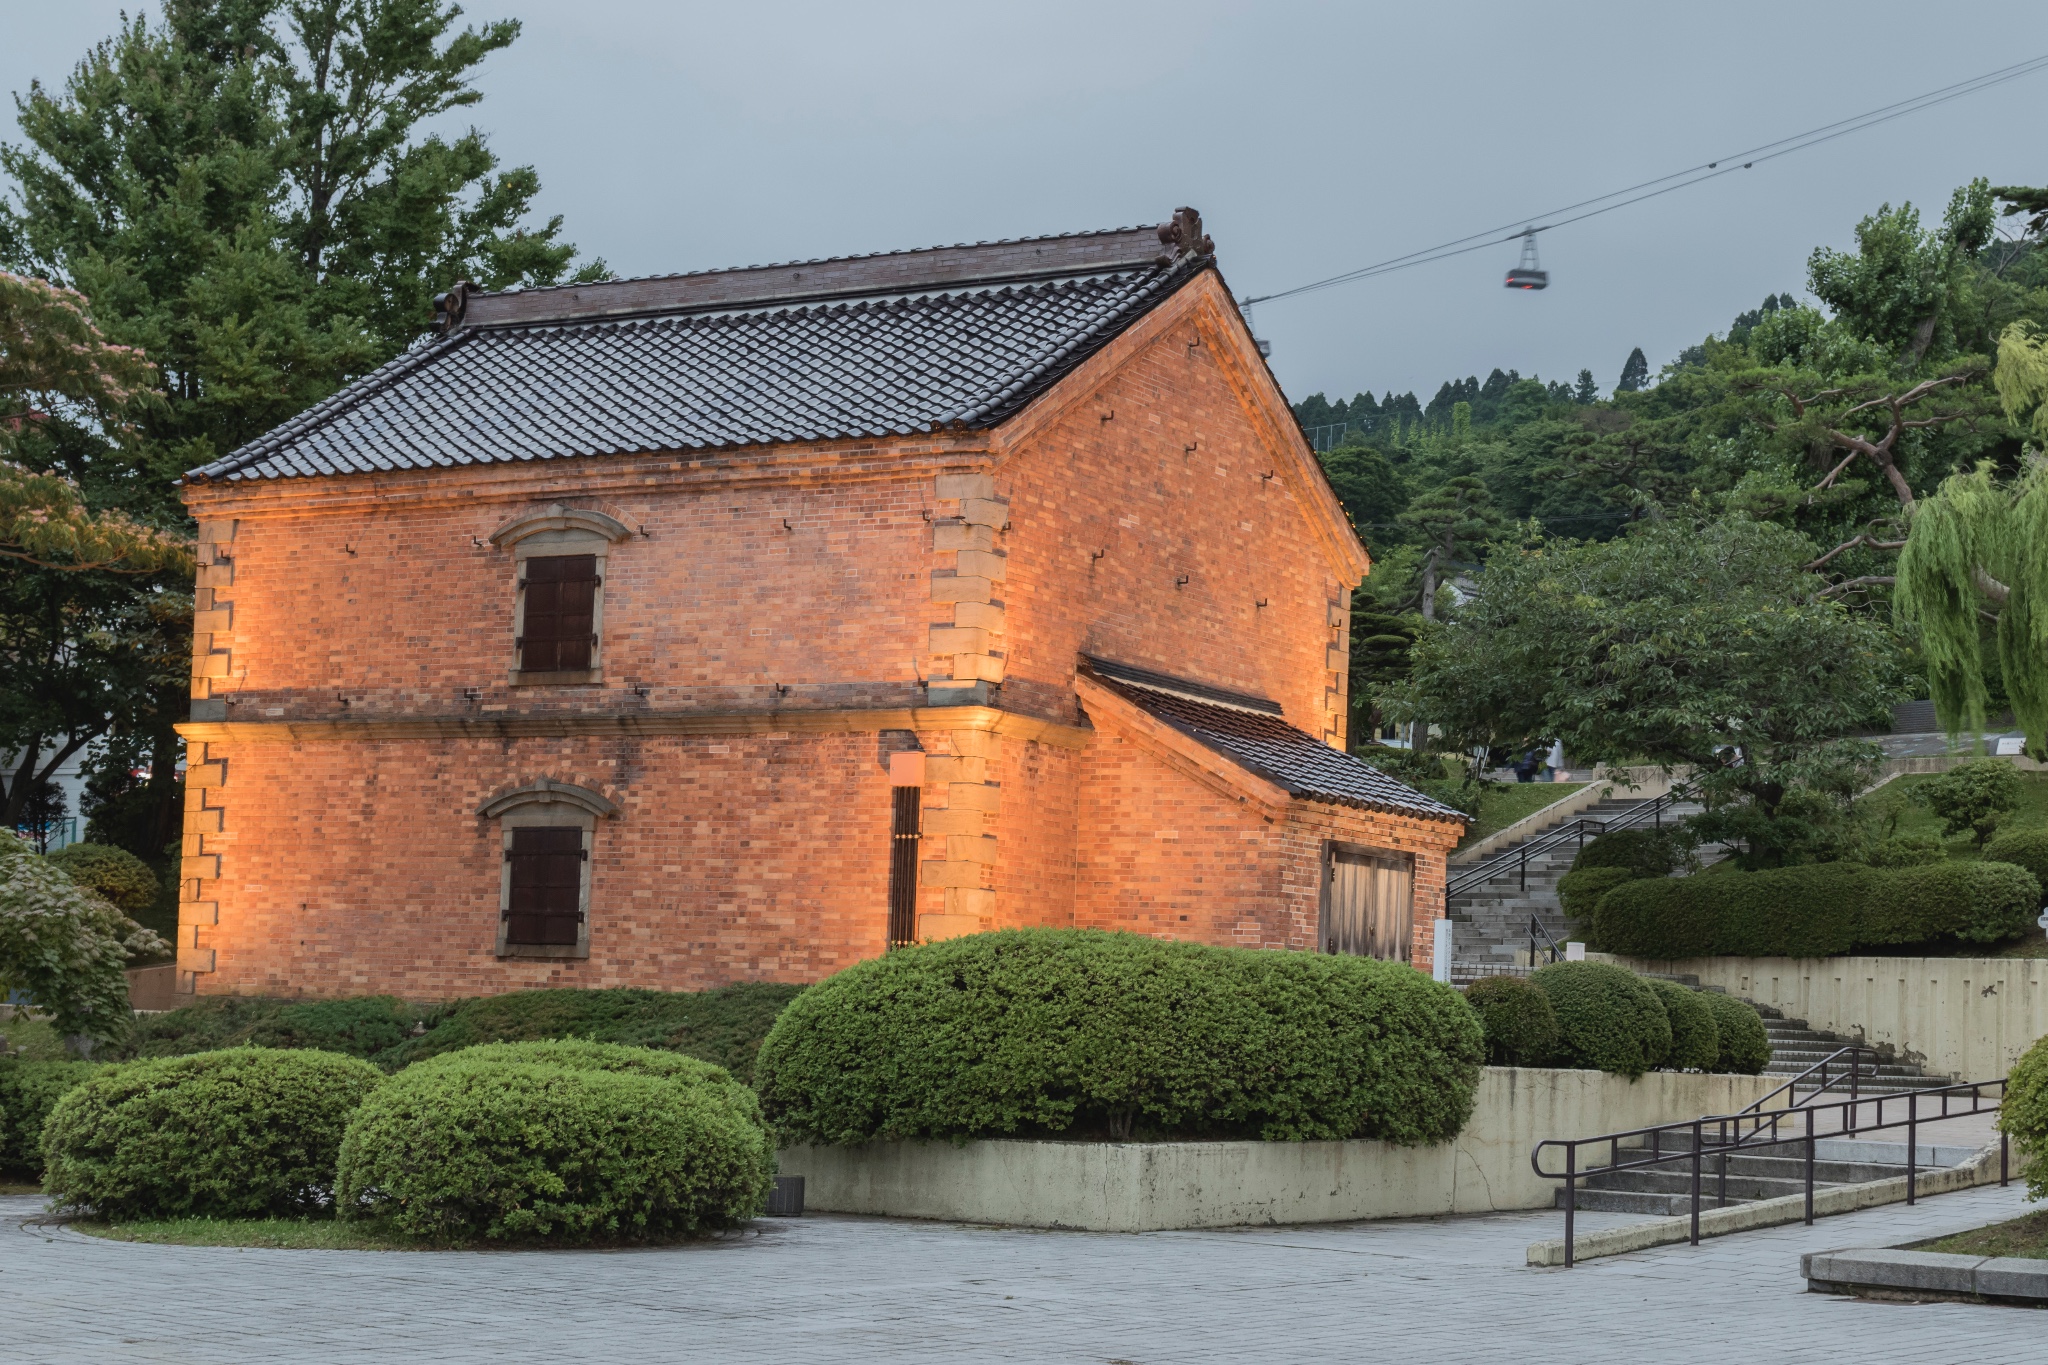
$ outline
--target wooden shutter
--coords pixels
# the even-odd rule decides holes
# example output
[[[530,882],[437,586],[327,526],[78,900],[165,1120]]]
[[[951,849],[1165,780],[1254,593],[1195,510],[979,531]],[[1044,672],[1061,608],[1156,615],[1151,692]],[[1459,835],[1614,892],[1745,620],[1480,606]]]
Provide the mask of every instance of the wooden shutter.
[[[914,942],[916,929],[915,917],[921,814],[921,789],[914,786],[892,787],[893,799],[892,837],[889,895],[888,939],[891,946]]]
[[[1323,939],[1326,951],[1404,962],[1411,959],[1412,861],[1406,854],[1334,847],[1330,848],[1325,874]]]
[[[576,945],[582,918],[581,895],[585,857],[584,832],[580,827],[517,827],[511,830],[511,844],[506,854],[510,869],[506,943],[511,944],[544,945]]]
[[[524,607],[520,648],[521,671],[531,672],[579,671],[591,669],[595,642],[594,623],[595,595],[599,583],[595,555],[529,557],[525,562]]]

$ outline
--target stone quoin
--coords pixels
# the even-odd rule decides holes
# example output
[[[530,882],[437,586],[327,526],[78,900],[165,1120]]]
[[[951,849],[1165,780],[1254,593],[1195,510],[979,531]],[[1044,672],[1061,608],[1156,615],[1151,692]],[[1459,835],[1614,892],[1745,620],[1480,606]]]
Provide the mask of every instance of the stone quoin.
[[[177,976],[181,992],[447,997],[549,985],[699,989],[741,979],[813,980],[900,943],[1016,926],[1085,926],[1269,949],[1365,952],[1429,969],[1447,855],[1465,818],[1344,753],[1350,594],[1371,567],[1222,281],[1197,214],[1152,227],[496,294],[460,286],[437,301],[437,334],[262,439],[187,475],[183,492],[201,530]]]

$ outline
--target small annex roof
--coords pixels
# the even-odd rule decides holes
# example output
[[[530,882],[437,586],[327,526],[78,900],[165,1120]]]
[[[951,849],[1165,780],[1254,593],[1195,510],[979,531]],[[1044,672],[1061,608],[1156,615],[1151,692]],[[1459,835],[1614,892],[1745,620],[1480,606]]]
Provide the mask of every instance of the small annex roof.
[[[439,334],[269,433],[186,476],[188,482],[284,478],[850,438],[884,438],[995,425],[1012,415],[1215,261],[1193,209],[1157,226],[492,294],[461,286],[436,300]]]
[[[1084,655],[1083,668],[1089,676],[1156,719],[1275,784],[1296,798],[1384,811],[1420,819],[1470,822],[1467,815],[1403,784],[1351,754],[1338,750],[1284,721],[1275,702]]]

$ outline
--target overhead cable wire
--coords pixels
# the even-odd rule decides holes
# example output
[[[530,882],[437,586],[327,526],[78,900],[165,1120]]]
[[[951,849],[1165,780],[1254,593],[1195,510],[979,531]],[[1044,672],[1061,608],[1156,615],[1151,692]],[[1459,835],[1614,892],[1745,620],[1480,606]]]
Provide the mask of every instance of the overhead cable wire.
[[[1524,235],[1571,224],[1761,164],[2048,69],[2048,53],[1844,119],[1536,215],[1290,289],[1240,300],[1245,306],[1282,299],[1506,244]]]

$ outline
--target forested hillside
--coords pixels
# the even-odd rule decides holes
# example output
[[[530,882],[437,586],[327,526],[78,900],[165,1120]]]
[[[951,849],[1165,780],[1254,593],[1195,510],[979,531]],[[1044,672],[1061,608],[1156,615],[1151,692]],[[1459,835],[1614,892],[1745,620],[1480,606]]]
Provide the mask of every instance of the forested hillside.
[[[1990,485],[2011,486],[2048,430],[2039,413],[2048,385],[2040,328],[2048,324],[2048,253],[2042,252],[2044,191],[1992,187],[1980,179],[1958,190],[1936,223],[1909,204],[1884,205],[1857,225],[1855,251],[1813,250],[1807,262],[1804,298],[1778,291],[1651,373],[1636,350],[1605,398],[1587,370],[1569,384],[1496,368],[1486,379],[1448,380],[1425,405],[1413,393],[1304,398],[1294,408],[1376,563],[1354,612],[1354,735],[1367,739],[1408,672],[1410,641],[1452,601],[1437,590],[1450,579],[1481,582],[1495,557],[1573,541],[1610,541],[1648,523],[1740,520],[1784,527],[1808,547],[1800,564],[1822,598],[1880,625],[1896,654],[1898,695],[1941,696],[1942,677],[1930,677],[1920,632],[1892,618],[1899,559],[1915,506],[1949,478],[1988,463]],[[1991,644],[1993,609],[1982,626],[1983,702],[1995,715],[2013,700]]]

